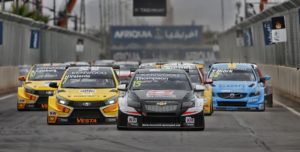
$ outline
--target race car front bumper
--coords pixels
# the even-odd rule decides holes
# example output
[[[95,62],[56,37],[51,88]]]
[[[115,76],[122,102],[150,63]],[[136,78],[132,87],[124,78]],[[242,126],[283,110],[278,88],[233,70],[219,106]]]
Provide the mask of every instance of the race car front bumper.
[[[141,116],[134,115],[130,115],[126,114],[121,111],[119,111],[117,122],[118,129],[190,129],[198,129],[203,130],[204,128],[204,116],[203,111],[194,115],[182,116],[163,116],[165,115],[157,116],[147,116],[139,115]]]
[[[48,106],[48,97],[38,97],[37,95],[36,100],[31,100],[27,98],[23,98],[19,96],[17,104],[17,109],[20,110],[43,110],[43,111],[47,110]]]
[[[252,97],[249,97],[241,99],[224,99],[216,97],[213,98],[213,104],[214,110],[264,110],[265,107],[264,98],[263,96],[256,96]]]
[[[49,105],[48,112],[48,124],[81,124],[79,125],[95,124],[114,123],[116,120],[117,113],[118,107],[118,103],[112,104],[114,105],[109,105],[101,107],[95,107],[77,108],[66,106],[61,105],[59,104],[53,103]]]

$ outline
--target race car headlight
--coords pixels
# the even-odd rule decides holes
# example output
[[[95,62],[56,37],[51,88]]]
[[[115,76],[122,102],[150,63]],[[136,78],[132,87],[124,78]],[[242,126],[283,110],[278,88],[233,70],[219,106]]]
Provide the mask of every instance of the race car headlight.
[[[112,98],[105,101],[106,106],[107,105],[111,105],[117,103],[118,99],[119,98]]]
[[[253,91],[250,95],[250,97],[257,96],[261,95],[260,94],[260,92],[258,91],[254,92]]]
[[[128,101],[124,100],[119,100],[122,102],[119,102],[120,111],[121,111],[126,114],[130,115],[141,116],[141,113],[136,110],[135,108],[128,106],[128,102],[127,104]]]
[[[35,90],[31,88],[27,87],[25,87],[25,92],[27,93],[34,94],[35,92]]]
[[[57,100],[58,104],[67,105],[69,105],[69,102],[71,102],[67,100],[60,97],[58,97]]]
[[[190,108],[195,106],[195,100],[191,100],[193,101],[184,102],[182,103],[182,107],[185,108]]]
[[[140,108],[141,107],[141,103],[131,98],[127,98],[127,106],[135,108]]]
[[[193,107],[189,108],[183,113],[182,112],[182,116],[186,116],[193,115],[197,114],[203,111],[204,102],[203,99],[198,99],[193,103],[195,103]]]

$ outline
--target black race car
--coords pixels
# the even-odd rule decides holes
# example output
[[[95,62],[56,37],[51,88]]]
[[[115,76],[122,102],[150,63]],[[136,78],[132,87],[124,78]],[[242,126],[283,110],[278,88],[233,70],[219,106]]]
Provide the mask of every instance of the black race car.
[[[204,91],[204,87],[200,85],[193,86],[186,72],[182,70],[178,70],[172,69],[173,70],[150,69],[139,69],[135,74],[128,86],[125,84],[119,86],[118,89],[126,92],[123,97],[119,97],[119,108],[117,120],[117,129],[153,128],[176,128],[198,130],[204,130],[205,125],[203,111],[203,99],[196,97],[194,93],[198,91]]]

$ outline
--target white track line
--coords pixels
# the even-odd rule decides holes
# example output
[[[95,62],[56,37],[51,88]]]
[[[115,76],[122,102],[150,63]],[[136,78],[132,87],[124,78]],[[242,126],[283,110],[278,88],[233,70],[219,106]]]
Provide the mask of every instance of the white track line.
[[[4,96],[0,97],[0,101],[10,98],[16,95],[14,92],[13,94],[11,94]]]
[[[300,113],[294,109],[276,100],[274,100],[275,103],[285,108],[294,114],[298,116],[300,116]]]

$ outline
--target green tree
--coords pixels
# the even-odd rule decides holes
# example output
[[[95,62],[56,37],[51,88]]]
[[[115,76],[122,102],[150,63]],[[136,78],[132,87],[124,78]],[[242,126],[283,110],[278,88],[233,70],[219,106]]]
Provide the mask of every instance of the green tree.
[[[18,9],[17,10],[15,3],[14,5],[13,3],[11,12],[14,14],[33,19],[37,21],[42,21],[40,22],[48,23],[49,21],[49,16],[42,15],[39,11],[35,10],[33,10],[31,11],[26,4],[24,4],[20,5]]]

